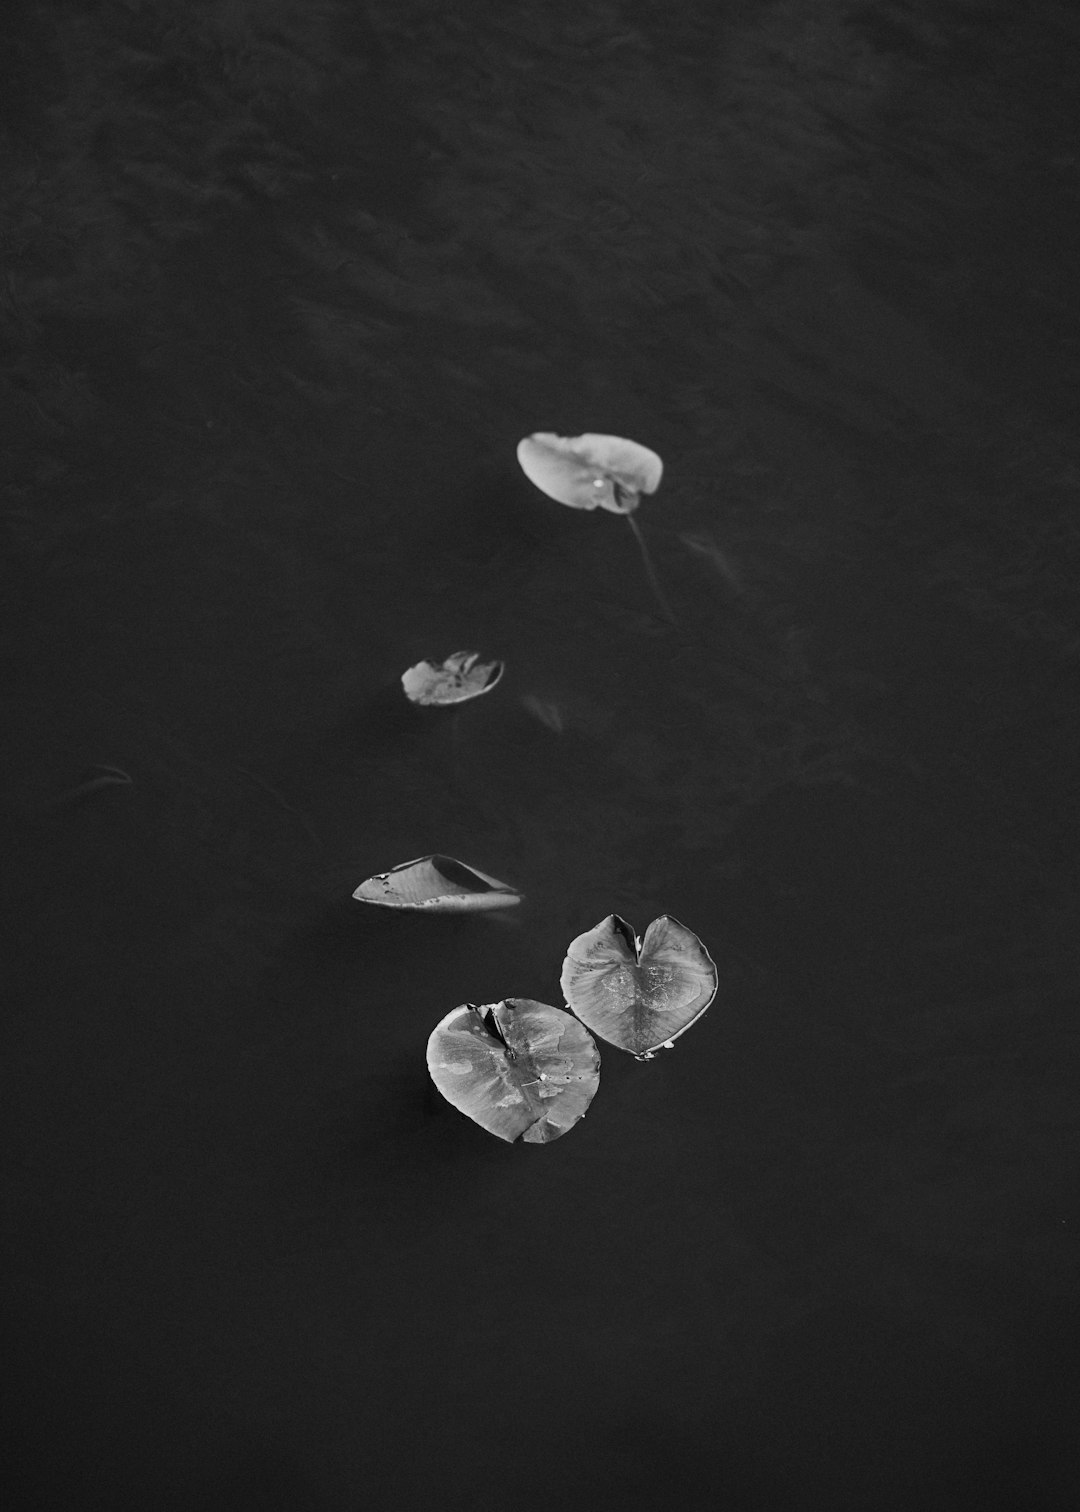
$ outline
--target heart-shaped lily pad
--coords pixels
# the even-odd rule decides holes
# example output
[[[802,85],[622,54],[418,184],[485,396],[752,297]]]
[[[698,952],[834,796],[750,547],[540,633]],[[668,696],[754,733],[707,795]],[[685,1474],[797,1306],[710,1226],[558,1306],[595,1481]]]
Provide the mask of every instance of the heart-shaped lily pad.
[[[580,1022],[565,1011],[533,1000],[510,998],[490,1005],[459,1005],[436,1026],[427,1043],[427,1064],[436,1087],[449,1102],[489,1132],[509,1142],[547,1143],[568,1131],[583,1117],[599,1084],[600,1057],[595,1042]]]
[[[576,938],[569,947],[561,974],[561,987],[568,1006],[599,1037],[640,1057],[648,1057],[661,1046],[667,1047],[706,1011],[717,991],[717,968],[696,935],[668,915],[651,922],[642,941],[630,925],[617,915],[609,915],[600,925]]]

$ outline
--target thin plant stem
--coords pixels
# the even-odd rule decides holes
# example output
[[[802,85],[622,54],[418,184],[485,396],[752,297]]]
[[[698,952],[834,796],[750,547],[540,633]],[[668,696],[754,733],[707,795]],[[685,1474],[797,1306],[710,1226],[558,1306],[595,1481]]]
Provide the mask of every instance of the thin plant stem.
[[[675,627],[679,628],[675,615],[661,587],[644,539],[632,512],[626,512],[625,515],[640,550],[645,570],[651,589],[667,620]]]
[[[110,765],[98,764],[89,770],[99,775],[88,775],[84,781],[74,788],[67,790],[43,805],[41,812],[51,812],[77,804],[85,797],[104,788],[116,785],[121,786],[130,785],[133,780],[129,774],[121,769]]]

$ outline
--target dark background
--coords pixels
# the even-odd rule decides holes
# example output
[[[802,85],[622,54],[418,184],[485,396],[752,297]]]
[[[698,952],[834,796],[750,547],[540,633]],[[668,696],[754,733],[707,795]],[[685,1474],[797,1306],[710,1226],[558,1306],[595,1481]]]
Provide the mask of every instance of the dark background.
[[[686,1508],[1065,1512],[1078,1498],[1078,878],[1080,21],[1048,0],[732,0],[355,0],[58,0],[19,7],[2,45],[3,857],[4,1452],[11,1508],[28,1509]],[[614,909],[638,928],[668,911],[699,933],[720,967],[720,994],[701,1024],[650,1065],[604,1048],[601,1088],[586,1121],[551,1147],[502,1146],[428,1091],[426,1035],[455,1004],[518,994],[555,1002],[566,944]],[[662,453],[666,480],[637,516],[679,625],[661,617],[625,523],[552,504],[517,471],[515,443],[533,429],[626,434]],[[400,917],[350,901],[364,876],[431,850],[447,852],[522,887],[528,901],[500,919]],[[397,678],[412,661],[468,646],[508,660],[501,687],[448,720],[406,705]],[[133,782],[72,796],[97,762],[121,767]]]

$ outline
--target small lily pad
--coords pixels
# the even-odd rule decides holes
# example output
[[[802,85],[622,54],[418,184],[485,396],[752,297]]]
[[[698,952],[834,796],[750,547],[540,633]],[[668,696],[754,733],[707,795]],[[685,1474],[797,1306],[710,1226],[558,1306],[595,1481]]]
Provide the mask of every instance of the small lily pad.
[[[575,939],[569,947],[561,974],[561,987],[568,1006],[599,1037],[644,1059],[661,1047],[667,1047],[703,1015],[717,993],[717,967],[696,935],[668,915],[652,921],[642,940],[620,916],[610,915],[599,925]]]
[[[482,662],[478,652],[460,651],[450,655],[441,663],[425,660],[408,669],[402,676],[401,681],[407,697],[415,704],[444,706],[462,703],[492,690],[500,680],[505,669],[505,663],[501,661]]]
[[[519,462],[528,479],[546,495],[570,507],[588,510],[600,508],[619,514],[629,514],[638,507],[641,495],[654,493],[662,479],[663,465],[659,456],[649,449],[625,438],[593,433],[567,438],[539,431],[523,439],[516,450]]]
[[[548,1143],[571,1129],[584,1115],[598,1087],[600,1058],[594,1039],[577,1019],[560,1009],[533,1000],[510,998],[483,1006],[467,1004],[457,1007],[434,1028],[427,1045],[427,1065],[436,1087],[450,1103],[490,1133],[508,1142]]]
[[[451,857],[436,854],[402,863],[386,873],[377,874],[362,882],[352,895],[357,900],[386,907],[431,912],[462,912],[485,911],[515,906],[523,897],[516,888]]]

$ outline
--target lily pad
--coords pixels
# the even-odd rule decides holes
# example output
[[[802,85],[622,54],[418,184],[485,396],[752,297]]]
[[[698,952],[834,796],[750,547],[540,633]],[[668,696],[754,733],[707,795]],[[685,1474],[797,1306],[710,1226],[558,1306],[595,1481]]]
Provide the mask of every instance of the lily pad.
[[[550,497],[573,508],[588,510],[599,508],[624,516],[635,537],[652,592],[664,614],[672,624],[679,624],[662,588],[643,535],[633,516],[642,495],[654,493],[662,479],[663,465],[660,457],[649,449],[624,438],[595,433],[565,439],[553,433],[537,432],[519,442],[517,452],[519,463],[532,483]]]
[[[459,1005],[436,1026],[427,1043],[427,1067],[436,1087],[450,1103],[490,1133],[509,1142],[547,1143],[563,1135],[583,1117],[598,1087],[600,1058],[594,1039],[577,1019],[560,1009],[534,1000],[511,998],[490,1005]]]
[[[566,439],[553,433],[537,432],[519,442],[517,450],[518,461],[529,480],[548,496],[571,507],[588,510],[601,508],[617,514],[629,514],[638,507],[641,495],[654,493],[662,479],[663,465],[658,454],[626,438],[590,433]]]
[[[561,987],[568,1006],[599,1037],[642,1058],[649,1058],[658,1048],[668,1047],[703,1015],[717,991],[717,968],[697,936],[666,914],[650,923],[643,939],[636,937],[631,926],[617,915],[609,915],[600,925],[576,938],[569,947],[561,974]]]
[[[434,705],[442,706],[458,704],[491,691],[502,677],[506,665],[501,661],[481,662],[479,652],[460,651],[450,655],[441,663],[425,660],[408,669],[402,676],[401,681],[407,697],[414,703],[427,706]]]
[[[440,913],[486,911],[518,905],[523,896],[516,888],[451,857],[435,854],[402,863],[386,873],[377,874],[362,882],[352,895],[356,900],[387,907]]]

